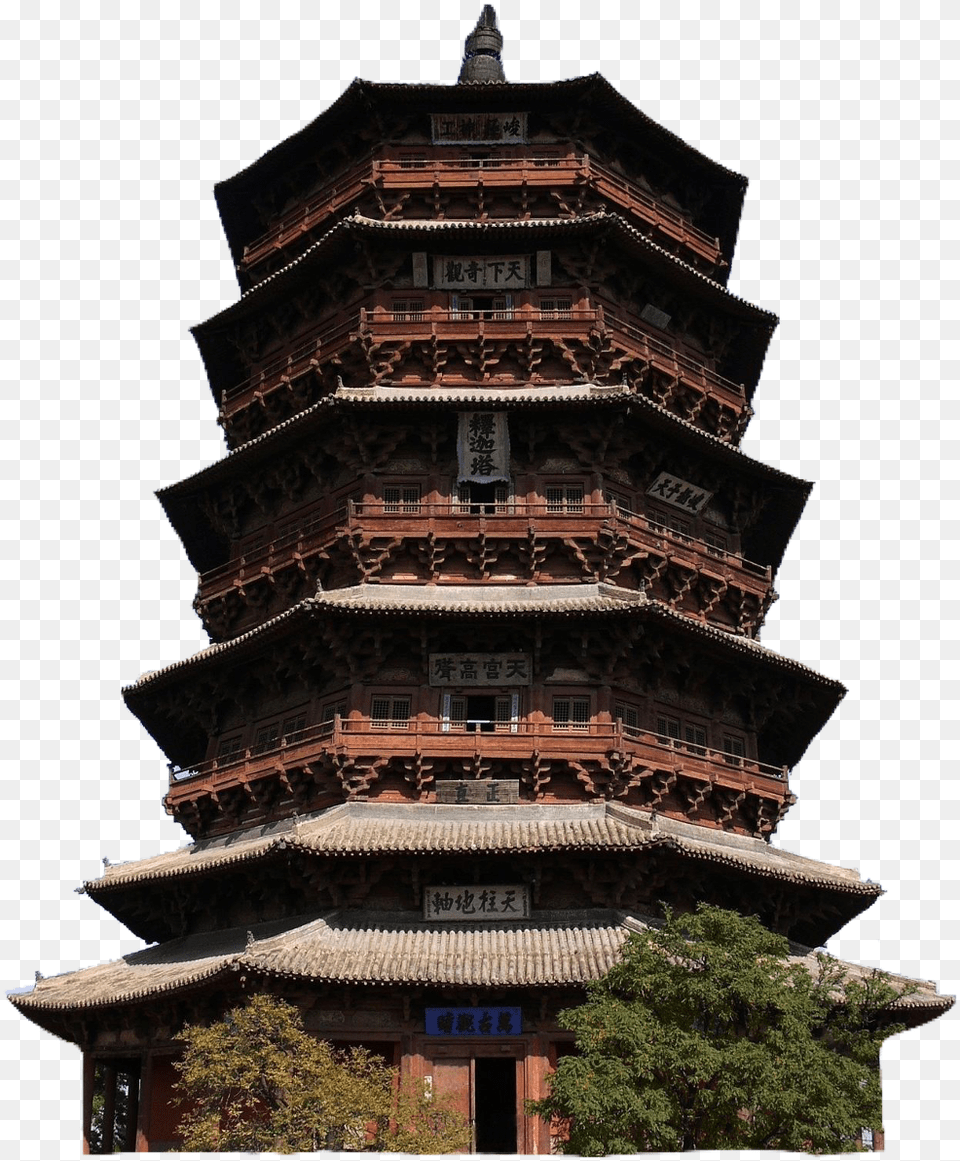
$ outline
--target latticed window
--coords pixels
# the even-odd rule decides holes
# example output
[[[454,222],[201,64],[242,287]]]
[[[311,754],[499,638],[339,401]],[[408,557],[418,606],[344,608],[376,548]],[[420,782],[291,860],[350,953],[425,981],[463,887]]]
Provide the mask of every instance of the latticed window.
[[[217,753],[218,762],[225,763],[236,760],[243,755],[244,750],[243,741],[243,736],[238,734],[227,738],[222,738],[219,743]]]
[[[663,739],[669,740],[670,742],[679,741],[681,735],[680,730],[680,721],[678,719],[664,715],[657,715],[656,733]]]
[[[253,754],[260,754],[277,747],[279,743],[281,725],[279,721],[263,726],[257,730],[253,749]]]
[[[572,298],[560,297],[556,298],[540,298],[540,318],[561,320],[572,318]]]
[[[421,501],[421,486],[417,485],[388,485],[383,488],[384,511],[392,513],[404,513],[415,514],[420,511]]]
[[[590,701],[588,697],[554,697],[553,702],[553,721],[554,729],[571,730],[587,730],[590,718]]]
[[[696,725],[684,724],[684,741],[687,749],[694,753],[702,755],[705,753],[707,741],[706,731],[703,727]]]
[[[613,505],[617,513],[622,516],[632,516],[633,512],[630,500],[623,494],[610,490],[606,490],[604,494],[607,503]]]
[[[345,700],[342,700],[325,704],[322,709],[321,718],[322,722],[326,723],[333,722],[336,717],[345,718],[347,714],[347,704]]]
[[[651,522],[655,525],[689,539],[692,527],[690,521],[683,519],[681,516],[653,509],[650,514]]]
[[[418,169],[425,168],[426,162],[426,154],[422,153],[406,153],[400,155],[400,166],[404,169]]]
[[[722,740],[722,746],[724,753],[724,760],[732,765],[742,765],[744,760],[746,751],[745,740],[742,736],[724,733]]]
[[[284,720],[282,724],[281,735],[284,744],[289,744],[300,739],[306,730],[306,714],[299,714]]]
[[[559,512],[582,513],[584,504],[584,490],[582,484],[567,484],[563,485],[548,485],[545,489],[546,508],[548,512]]]
[[[728,542],[726,537],[721,533],[713,531],[708,531],[704,533],[703,539],[709,551],[717,555],[725,555],[727,550]]]
[[[615,720],[621,723],[624,728],[629,732],[636,732],[639,728],[639,711],[636,706],[628,703],[616,703],[614,711]]]
[[[410,714],[410,697],[387,697],[372,698],[371,715],[371,726],[379,728],[408,729]]]
[[[424,299],[409,299],[407,300],[395,300],[392,304],[392,321],[397,322],[403,322],[407,321],[416,322],[422,321],[424,313]]]

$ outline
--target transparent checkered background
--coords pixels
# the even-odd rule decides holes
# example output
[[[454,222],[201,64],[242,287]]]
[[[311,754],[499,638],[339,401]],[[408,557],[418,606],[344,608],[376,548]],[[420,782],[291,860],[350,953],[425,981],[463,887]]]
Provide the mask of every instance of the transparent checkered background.
[[[2,775],[1,979],[8,989],[135,950],[138,941],[73,889],[102,865],[173,849],[184,837],[161,810],[165,761],[120,701],[120,686],[205,644],[190,604],[196,582],[152,492],[218,459],[223,450],[200,360],[187,330],[238,297],[211,189],[318,114],[354,79],[453,83],[481,0],[382,6],[372,3],[178,4],[56,4],[36,0],[2,20],[1,350],[6,421],[1,429]],[[750,181],[731,290],[781,315],[744,450],[818,484],[777,581],[782,596],[764,632],[765,643],[844,682],[850,693],[792,777],[799,800],[775,842],[802,855],[855,867],[888,888],[882,900],[829,944],[835,954],[958,988],[957,853],[947,834],[958,818],[957,743],[957,516],[957,26],[927,0],[896,7],[811,2],[706,4],[531,1],[499,5],[510,81],[554,80],[599,71],[649,115]],[[79,1155],[80,1054],[4,1008],[0,1057],[0,1158],[69,1158]],[[886,1044],[883,1060],[888,1157],[932,1161],[960,1157],[958,1020],[954,1015]]]

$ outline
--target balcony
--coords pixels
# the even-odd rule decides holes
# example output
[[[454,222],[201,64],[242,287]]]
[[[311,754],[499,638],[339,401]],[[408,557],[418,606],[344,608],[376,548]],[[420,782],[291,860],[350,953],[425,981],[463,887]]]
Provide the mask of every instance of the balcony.
[[[306,202],[282,217],[271,229],[245,247],[240,269],[247,273],[324,224],[325,220],[372,192],[380,198],[415,190],[478,191],[517,188],[566,193],[573,200],[585,188],[632,216],[664,246],[686,248],[696,263],[714,270],[724,264],[718,240],[696,227],[681,213],[586,154],[563,157],[535,157],[507,154],[494,158],[392,158],[369,155],[317,191]]]
[[[625,356],[651,365],[665,376],[739,414],[746,403],[744,386],[729,380],[693,356],[677,348],[621,314],[595,308],[546,309],[535,302],[491,310],[457,310],[426,304],[418,311],[362,308],[353,317],[317,326],[300,337],[294,350],[263,365],[255,375],[223,391],[222,415],[226,418],[307,374],[354,344],[360,358],[363,344],[383,345],[418,342],[459,343],[481,340],[522,340],[528,337],[548,341],[556,337],[579,341],[586,347],[606,339]],[[571,372],[573,382],[587,380],[586,368],[578,378]]]
[[[176,804],[270,777],[331,757],[352,759],[362,764],[386,757],[430,762],[480,758],[495,761],[542,763],[548,761],[607,764],[625,754],[651,769],[676,771],[701,782],[734,789],[753,788],[768,797],[783,798],[788,794],[788,769],[701,745],[695,745],[618,722],[588,722],[579,727],[547,721],[519,721],[496,726],[490,731],[467,729],[467,724],[415,718],[405,722],[374,723],[368,718],[339,718],[306,728],[272,749],[255,752],[249,748],[222,759],[203,762],[189,767],[171,766],[167,805],[176,812]]]
[[[390,503],[379,500],[367,502],[347,501],[340,510],[315,517],[299,528],[199,576],[199,601],[210,601],[315,554],[329,546],[341,530],[361,530],[366,538],[456,540],[482,532],[494,539],[526,539],[532,531],[544,539],[596,540],[601,527],[626,536],[629,542],[668,557],[693,569],[707,571],[764,597],[772,580],[772,568],[671,529],[643,514],[631,512],[616,504],[583,502],[556,507],[544,501]]]

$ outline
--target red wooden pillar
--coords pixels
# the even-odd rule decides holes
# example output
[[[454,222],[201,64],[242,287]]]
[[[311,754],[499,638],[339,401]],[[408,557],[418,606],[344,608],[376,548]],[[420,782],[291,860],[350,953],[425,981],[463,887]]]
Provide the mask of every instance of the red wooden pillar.
[[[151,1129],[152,1094],[154,1067],[154,1054],[147,1052],[143,1058],[140,1081],[140,1095],[136,1128],[136,1134],[134,1152],[148,1152]]]

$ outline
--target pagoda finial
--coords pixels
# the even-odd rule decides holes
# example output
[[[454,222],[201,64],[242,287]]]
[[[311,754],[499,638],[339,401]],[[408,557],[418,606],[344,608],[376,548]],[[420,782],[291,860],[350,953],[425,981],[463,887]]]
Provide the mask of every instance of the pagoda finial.
[[[475,28],[465,39],[465,53],[458,83],[505,83],[506,80],[501,61],[501,53],[503,38],[497,27],[496,13],[492,5],[488,4],[484,6]]]

